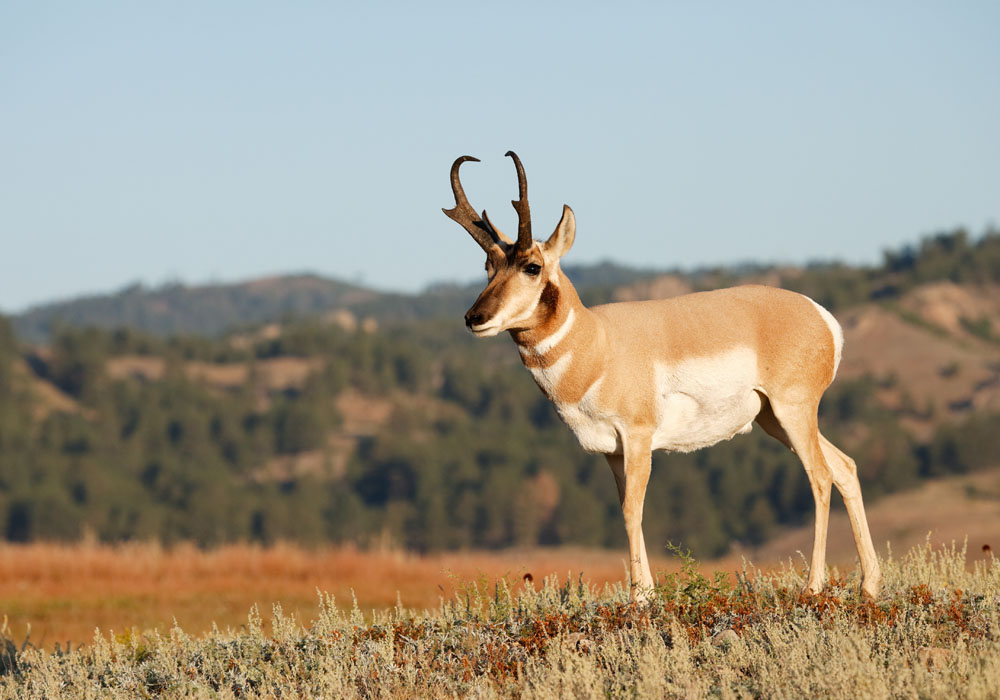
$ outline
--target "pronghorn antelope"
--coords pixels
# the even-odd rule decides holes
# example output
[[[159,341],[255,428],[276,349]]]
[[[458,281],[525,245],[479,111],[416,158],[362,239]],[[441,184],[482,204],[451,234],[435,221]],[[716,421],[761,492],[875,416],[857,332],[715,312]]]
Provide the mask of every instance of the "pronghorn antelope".
[[[817,408],[840,363],[843,340],[842,328],[828,311],[801,294],[764,286],[748,286],[691,294],[664,300],[608,304],[586,309],[559,265],[575,238],[575,216],[567,205],[553,234],[545,242],[533,241],[525,172],[517,155],[509,151],[518,175],[519,199],[511,201],[518,215],[517,240],[511,240],[469,204],[458,175],[461,164],[479,159],[463,155],[451,165],[451,184],[457,205],[443,212],[464,227],[486,252],[487,285],[465,316],[466,327],[478,338],[509,331],[526,366],[585,450],[605,454],[616,482],[629,543],[632,599],[643,600],[653,584],[641,527],[644,497],[650,473],[652,450],[692,451],[750,431],[754,422],[799,455],[808,476],[816,506],[814,545],[806,590],[817,594],[823,587],[831,485],[836,485],[846,504],[863,571],[862,591],[873,599],[879,591],[881,575],[868,527],[854,461],[818,432]]]

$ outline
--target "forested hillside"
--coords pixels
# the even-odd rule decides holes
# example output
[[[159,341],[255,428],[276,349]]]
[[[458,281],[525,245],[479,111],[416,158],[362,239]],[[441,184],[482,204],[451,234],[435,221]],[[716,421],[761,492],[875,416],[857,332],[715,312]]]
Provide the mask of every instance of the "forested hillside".
[[[43,305],[24,312],[13,319],[16,331],[22,339],[32,342],[45,342],[60,324],[109,328],[126,327],[161,335],[182,334],[216,335],[228,328],[279,319],[286,316],[309,314],[368,301],[378,296],[376,292],[353,285],[312,275],[293,275],[262,279],[231,285],[220,284],[189,287],[176,282],[152,290],[136,283],[113,294],[97,295]]]
[[[572,543],[619,546],[625,537],[613,482],[603,458],[584,454],[522,367],[508,337],[476,341],[465,332],[460,315],[478,290],[446,287],[419,297],[392,297],[346,286],[333,294],[316,278],[295,278],[305,301],[246,318],[243,292],[213,290],[222,312],[202,335],[192,332],[200,301],[181,304],[186,310],[157,334],[137,330],[134,311],[122,312],[126,327],[112,328],[113,307],[92,326],[72,324],[90,317],[66,318],[43,346],[28,341],[44,333],[26,319],[0,320],[0,535],[9,540],[76,539],[87,533],[104,540],[154,538],[211,544],[229,540],[389,541],[419,549]],[[1000,233],[989,233],[975,241],[957,231],[887,255],[883,265],[866,269],[827,264],[801,268],[751,268],[662,275],[607,266],[590,269],[580,292],[591,303],[758,281],[800,290],[833,309],[845,326],[847,345],[841,372],[820,409],[823,431],[857,459],[867,498],[914,485],[926,476],[980,469],[997,463],[1000,427]],[[776,442],[757,431],[692,455],[656,455],[644,519],[648,542],[682,541],[702,556],[720,554],[735,542],[760,543],[781,526],[810,517],[813,502],[800,464]],[[163,331],[183,327],[183,336]]]
[[[460,315],[478,292],[475,284],[436,284],[420,294],[387,293],[311,274],[301,274],[263,278],[229,285],[219,284],[192,286],[174,283],[151,289],[136,283],[117,292],[43,304],[12,317],[15,330],[22,341],[46,343],[61,326],[91,326],[108,329],[127,328],[163,337],[177,334],[217,336],[257,324],[328,315],[332,312],[349,312],[353,317],[384,322],[398,322]],[[580,289],[597,301],[606,301],[611,291],[619,286],[657,277],[656,272],[625,267],[606,262],[596,265],[566,268]]]

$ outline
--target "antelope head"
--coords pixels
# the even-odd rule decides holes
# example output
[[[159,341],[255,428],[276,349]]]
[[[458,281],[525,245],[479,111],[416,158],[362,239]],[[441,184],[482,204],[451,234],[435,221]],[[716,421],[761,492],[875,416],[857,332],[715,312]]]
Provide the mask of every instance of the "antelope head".
[[[515,152],[509,151],[505,154],[513,159],[518,175],[519,198],[511,201],[518,216],[518,232],[516,241],[509,238],[493,225],[484,209],[480,217],[469,203],[459,179],[459,167],[466,161],[478,162],[477,157],[460,156],[451,167],[451,183],[456,202],[453,209],[443,209],[444,213],[465,228],[486,253],[487,285],[464,317],[467,327],[477,337],[495,336],[502,331],[526,331],[544,323],[555,311],[560,280],[559,260],[571,248],[575,235],[575,217],[570,207],[564,205],[562,216],[551,236],[545,242],[535,242],[532,237],[525,171]]]

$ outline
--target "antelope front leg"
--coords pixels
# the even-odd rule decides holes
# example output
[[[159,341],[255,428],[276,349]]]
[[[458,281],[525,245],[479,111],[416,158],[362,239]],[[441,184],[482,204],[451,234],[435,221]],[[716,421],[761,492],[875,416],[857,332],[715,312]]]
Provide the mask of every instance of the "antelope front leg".
[[[625,499],[625,460],[624,455],[610,455],[605,455],[614,477],[618,493],[620,506],[624,507]],[[643,575],[641,580],[650,582],[650,587],[653,581],[648,561],[646,548],[644,541],[644,537],[640,527],[640,550],[642,557],[641,563]]]
[[[644,499],[651,468],[651,434],[629,434],[624,438],[624,493],[622,499],[622,507],[629,544],[631,588],[630,593],[632,600],[639,602],[644,602],[654,583],[649,567],[641,526]]]

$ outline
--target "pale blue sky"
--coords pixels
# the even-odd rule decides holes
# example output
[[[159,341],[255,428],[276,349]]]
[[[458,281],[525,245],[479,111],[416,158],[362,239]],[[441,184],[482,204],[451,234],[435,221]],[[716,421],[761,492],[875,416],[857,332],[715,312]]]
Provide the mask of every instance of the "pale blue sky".
[[[565,201],[577,211],[578,235],[569,262],[617,261],[657,268],[743,261],[877,260],[882,249],[961,224],[977,233],[1000,218],[1000,2],[782,3],[673,2],[455,3],[48,2],[5,0],[0,15],[0,310],[13,311],[54,298],[115,289],[133,281],[225,281],[272,273],[313,271],[385,288],[417,290],[430,281],[481,277],[483,255],[468,235],[439,211],[452,203],[447,176],[452,159],[467,152],[484,160],[464,167],[469,198],[508,231],[514,230],[515,172],[504,151],[517,150],[527,169],[536,236],[548,235]]]

